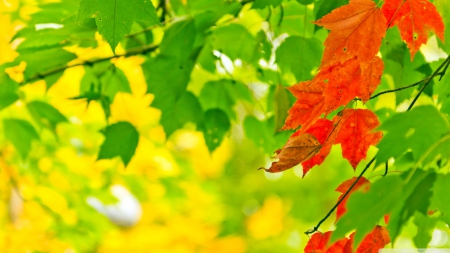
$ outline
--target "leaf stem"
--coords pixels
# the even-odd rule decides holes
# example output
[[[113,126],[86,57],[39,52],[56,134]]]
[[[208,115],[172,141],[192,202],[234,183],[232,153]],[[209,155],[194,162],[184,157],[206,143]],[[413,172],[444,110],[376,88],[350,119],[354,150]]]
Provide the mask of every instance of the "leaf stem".
[[[354,187],[367,170],[375,160],[376,158],[376,156],[374,156],[365,167],[357,178],[349,188],[333,207],[325,216],[322,220],[320,220],[316,226],[312,229],[309,230],[305,232],[306,235],[313,234],[311,233],[317,232],[321,224],[329,218],[329,217],[339,205],[346,197]]]

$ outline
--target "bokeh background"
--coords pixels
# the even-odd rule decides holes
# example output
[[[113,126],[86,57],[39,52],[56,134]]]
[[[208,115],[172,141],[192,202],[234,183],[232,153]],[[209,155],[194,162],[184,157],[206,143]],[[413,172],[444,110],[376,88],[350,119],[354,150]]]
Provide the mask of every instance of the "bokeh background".
[[[236,111],[237,119],[230,132],[215,151],[210,152],[200,131],[189,125],[167,138],[159,121],[162,112],[151,106],[154,96],[146,93],[145,78],[141,69],[142,57],[117,58],[114,63],[130,81],[131,93],[117,93],[112,103],[110,122],[128,121],[138,128],[141,135],[136,153],[126,168],[119,158],[97,160],[97,155],[104,138],[100,131],[105,127],[104,112],[99,102],[68,99],[79,95],[84,73],[83,67],[71,68],[47,91],[45,81],[38,81],[20,88],[21,100],[0,112],[0,118],[31,119],[23,102],[37,100],[46,101],[60,111],[70,122],[58,124],[54,130],[39,128],[40,141],[33,142],[29,158],[23,160],[10,143],[0,133],[0,252],[162,252],[166,253],[219,252],[302,252],[308,238],[304,232],[316,225],[336,202],[340,194],[333,190],[342,182],[357,174],[341,156],[339,146],[334,147],[324,164],[303,177],[300,166],[282,173],[272,174],[256,169],[270,165],[270,152],[283,145],[290,133],[275,133],[273,124],[266,129],[252,128],[252,122],[243,123],[245,116],[255,115],[254,121],[267,110],[257,102],[271,95],[269,89],[255,85],[249,85],[251,98],[237,102]],[[14,35],[38,9],[35,1],[0,0],[0,64],[13,60],[18,55],[15,51],[16,44],[10,42]],[[79,56],[78,61],[95,57],[106,57],[112,54],[108,44],[97,35],[98,48],[67,48]],[[194,69],[190,86],[193,92],[197,91],[196,81],[204,83],[211,75],[200,69]],[[240,19],[250,27],[262,19],[257,10],[246,10]],[[7,70],[9,75],[17,81],[23,79],[23,64]],[[237,67],[231,72],[242,79],[251,78],[247,70]],[[414,229],[404,232],[401,246],[412,246],[408,238],[414,235]],[[321,226],[322,231],[333,229],[334,215]],[[448,244],[447,233],[440,232],[438,245]],[[367,178],[375,178],[383,172],[371,171]],[[307,12],[291,18],[306,19]],[[318,38],[327,34],[319,32]],[[119,46],[117,53],[125,50]]]

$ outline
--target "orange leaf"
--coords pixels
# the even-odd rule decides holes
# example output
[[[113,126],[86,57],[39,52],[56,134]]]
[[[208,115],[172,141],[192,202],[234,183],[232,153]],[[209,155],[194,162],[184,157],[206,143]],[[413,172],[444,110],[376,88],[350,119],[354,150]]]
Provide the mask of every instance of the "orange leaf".
[[[376,115],[372,111],[365,109],[344,109],[342,112],[342,116],[336,116],[333,120],[334,122],[338,122],[338,133],[335,142],[335,144],[341,143],[343,157],[347,159],[355,170],[361,160],[365,159],[370,145],[375,145],[382,139],[382,132],[371,132],[380,124]]]
[[[329,66],[339,62],[342,63],[356,56],[360,62],[370,62],[378,52],[381,45],[381,41],[386,32],[386,23],[385,18],[374,2],[370,0],[350,0],[349,4],[336,9],[319,20],[314,23],[331,31],[324,43],[325,49],[321,65],[321,67]]]
[[[316,123],[307,130],[306,133],[309,133],[315,136],[322,146],[320,152],[310,159],[302,163],[303,171],[303,176],[305,176],[308,171],[315,165],[320,165],[328,155],[330,153],[333,142],[328,140],[332,139],[331,137],[331,133],[334,129],[334,125],[333,122],[327,119],[318,119]]]
[[[383,61],[377,56],[367,63],[361,64],[362,70],[359,62],[355,57],[342,64],[339,63],[333,66],[322,69],[317,78],[328,81],[328,84],[324,92],[325,100],[325,114],[327,114],[341,106],[346,104],[356,97],[360,97],[364,103],[369,100],[371,95],[375,90],[381,81],[381,76],[384,68]]]
[[[356,251],[356,253],[378,253],[380,249],[384,248],[390,241],[389,233],[386,228],[381,226],[377,225],[369,234],[365,236]],[[350,240],[348,240],[344,248],[348,251],[345,252],[353,252],[354,232],[350,236]]]
[[[352,193],[361,188],[362,192],[366,192],[369,190],[370,186],[370,181],[363,177],[361,177],[349,193],[342,202],[338,205],[337,209],[336,222],[341,218],[346,211],[346,203],[348,199],[348,198],[351,194]],[[340,200],[357,178],[358,177],[354,177],[350,179],[345,181],[336,188],[336,191],[342,193],[341,197],[340,195],[338,202]]]
[[[277,155],[276,158],[280,159],[276,162],[273,162],[270,168],[264,171],[275,173],[273,172],[280,172],[289,169],[298,164],[309,159],[315,155],[321,149],[321,145],[313,135],[308,133],[303,133],[305,134],[291,136],[286,145],[282,149],[277,151]],[[264,169],[263,167],[259,169]]]
[[[336,242],[329,247],[327,247],[327,245],[330,239],[332,232],[333,231],[329,231],[325,233],[318,232],[313,234],[311,238],[308,242],[304,250],[305,253],[342,253],[345,245],[346,245],[349,239],[348,238],[344,238]]]
[[[322,95],[327,83],[321,82],[305,81],[307,82],[301,82],[290,87],[287,89],[298,99],[294,104],[289,111],[289,114],[282,129],[295,129],[302,125],[302,132],[307,129],[319,118],[322,113],[324,99],[323,95]]]
[[[442,19],[435,6],[427,0],[387,0],[382,7],[382,11],[390,28],[397,24],[400,31],[401,37],[407,44],[411,54],[411,61],[415,54],[420,48],[421,45],[427,43],[428,33],[432,31],[444,42],[444,25]]]

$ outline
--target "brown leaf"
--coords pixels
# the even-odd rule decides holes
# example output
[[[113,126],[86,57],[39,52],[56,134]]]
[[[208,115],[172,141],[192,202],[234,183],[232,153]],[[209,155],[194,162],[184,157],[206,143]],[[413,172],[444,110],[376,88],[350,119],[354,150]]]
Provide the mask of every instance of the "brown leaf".
[[[289,169],[298,164],[309,159],[319,152],[320,148],[322,147],[318,140],[311,134],[307,133],[303,133],[305,134],[291,136],[287,143],[277,154],[278,161],[273,163],[269,169],[265,169],[265,171],[274,173],[275,172],[280,172]],[[263,167],[259,169],[264,169]]]

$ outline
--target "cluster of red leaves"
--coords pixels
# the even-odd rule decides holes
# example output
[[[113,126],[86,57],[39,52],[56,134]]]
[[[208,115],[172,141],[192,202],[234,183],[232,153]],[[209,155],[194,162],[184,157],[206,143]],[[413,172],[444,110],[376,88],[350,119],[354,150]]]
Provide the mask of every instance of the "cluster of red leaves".
[[[326,233],[317,232],[313,234],[304,250],[305,253],[376,253],[387,244],[390,242],[389,233],[385,227],[377,225],[370,233],[366,235],[355,251],[353,248],[355,232],[351,234],[349,238],[345,237],[330,245],[328,244],[331,237],[332,231],[324,232]],[[337,212],[336,223],[346,211],[345,205],[350,194],[355,191],[360,190],[364,192],[368,191],[370,187],[370,183],[365,177],[361,177],[346,197],[340,203],[337,208]],[[337,191],[342,193],[338,200],[339,202],[347,191],[348,191],[357,178],[355,177],[342,183],[336,190]]]
[[[350,102],[356,98],[366,103],[379,85],[384,67],[382,59],[377,55],[387,29],[397,25],[403,40],[407,43],[412,59],[422,44],[426,43],[430,31],[434,32],[442,41],[444,37],[444,25],[441,17],[434,6],[427,0],[385,0],[381,9],[371,0],[350,0],[349,4],[336,9],[314,23],[330,30],[329,34],[324,43],[325,47],[324,54],[317,74],[312,80],[298,83],[288,89],[298,99],[290,110],[283,129],[297,129],[284,147],[276,152],[277,161],[272,163],[267,172],[280,172],[302,163],[304,176],[314,165],[320,165],[330,153],[332,145],[341,144],[343,157],[347,159],[354,169],[367,154],[369,147],[378,143],[382,137],[382,132],[374,132],[375,128],[380,124],[376,115],[371,110],[347,108]],[[324,233],[317,232],[313,234],[305,249],[307,253],[343,252],[348,253],[374,253],[390,242],[389,234],[385,227],[377,225],[354,250],[354,233],[330,245],[329,242],[332,231]],[[350,188],[357,179],[353,178],[343,183],[335,190],[342,193],[338,201],[336,222],[346,211],[346,203],[350,194],[357,190],[367,191],[371,183],[362,176],[350,191]],[[330,120],[324,117],[342,106],[346,107]],[[386,224],[390,216],[385,216]]]
[[[276,160],[266,172],[278,172],[286,170],[302,163],[304,176],[314,165],[320,165],[328,155],[333,144],[341,144],[343,155],[355,169],[362,159],[366,159],[367,151],[371,145],[375,146],[382,137],[381,132],[373,132],[379,124],[377,116],[368,109],[354,109],[346,108],[341,111],[331,120],[322,117],[327,115],[342,106],[347,106],[354,98],[359,98],[363,103],[367,102],[380,83],[384,65],[382,59],[377,56],[382,41],[388,28],[398,25],[402,39],[406,41],[412,58],[422,44],[426,43],[429,31],[434,31],[442,41],[444,28],[442,19],[434,6],[427,0],[386,0],[381,9],[371,0],[350,0],[349,4],[336,9],[314,23],[330,30],[329,34],[324,43],[325,48],[321,64],[317,74],[312,80],[298,83],[288,89],[297,99],[296,103],[291,107],[283,129],[297,129],[282,149],[276,151]]]
[[[354,233],[351,234],[349,238],[345,237],[345,238],[339,240],[331,245],[327,245],[331,237],[332,231],[330,231],[323,233],[318,232],[312,235],[312,236],[304,250],[305,253],[369,253],[378,253],[380,249],[390,242],[389,234],[385,227],[377,225],[369,234],[365,236],[363,240],[357,248],[356,251],[353,248],[354,238]]]

